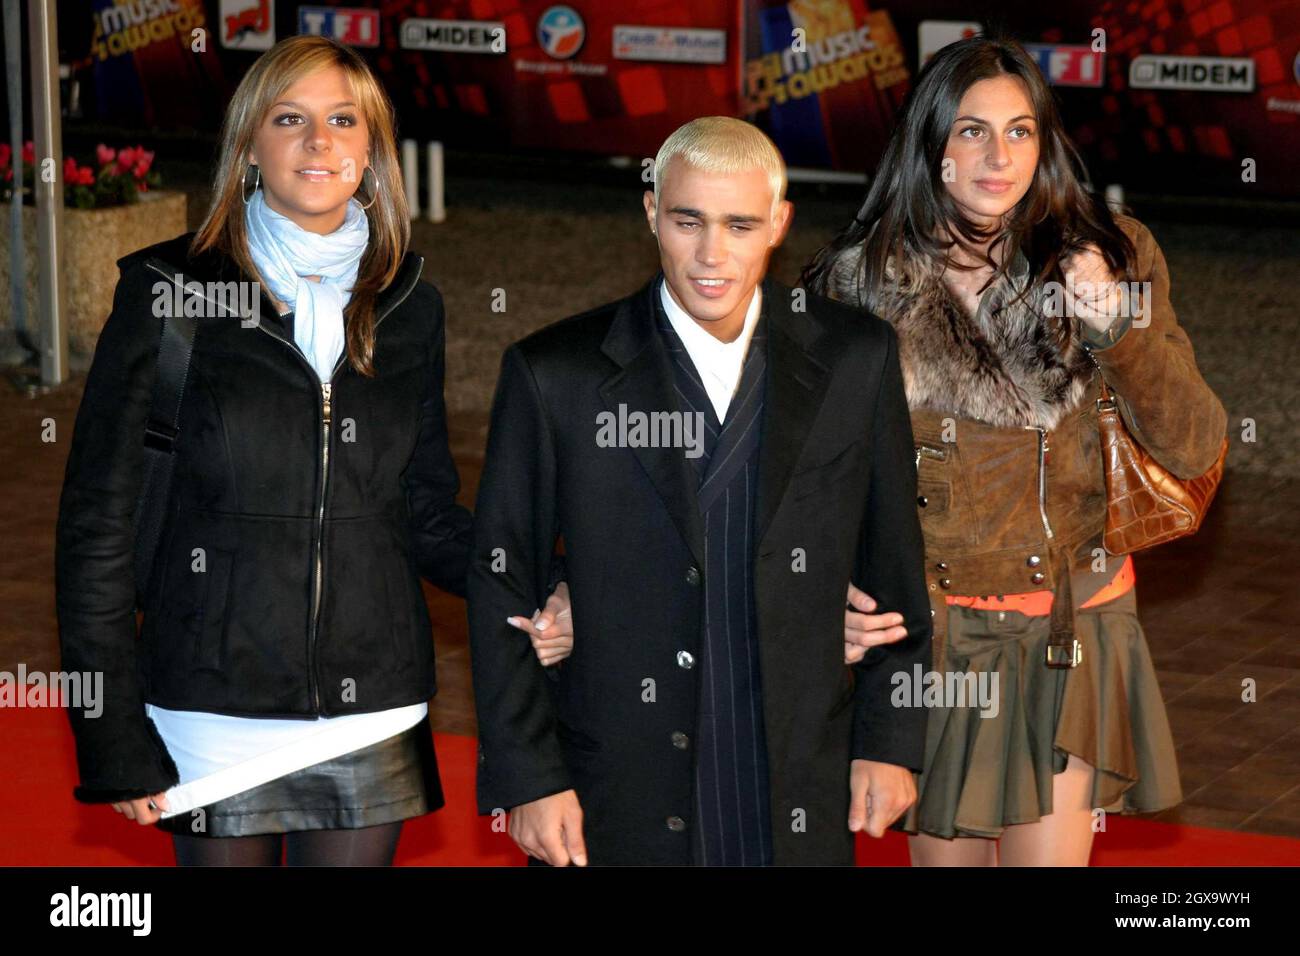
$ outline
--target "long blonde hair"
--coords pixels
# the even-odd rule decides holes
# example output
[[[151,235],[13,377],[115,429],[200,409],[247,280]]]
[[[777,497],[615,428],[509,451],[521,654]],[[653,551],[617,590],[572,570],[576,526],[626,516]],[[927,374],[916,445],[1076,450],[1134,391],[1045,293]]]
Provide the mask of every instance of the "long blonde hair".
[[[225,114],[211,204],[206,217],[190,245],[191,256],[213,248],[231,256],[245,273],[262,281],[248,251],[243,198],[243,187],[248,155],[256,132],[274,103],[299,80],[327,67],[341,68],[368,127],[370,143],[369,162],[378,191],[366,212],[369,222],[370,240],[360,262],[356,283],[345,311],[347,356],[357,373],[373,377],[375,298],[394,279],[410,242],[410,220],[396,147],[394,113],[390,100],[364,60],[351,49],[325,37],[302,35],[283,39],[258,58],[239,83]]]

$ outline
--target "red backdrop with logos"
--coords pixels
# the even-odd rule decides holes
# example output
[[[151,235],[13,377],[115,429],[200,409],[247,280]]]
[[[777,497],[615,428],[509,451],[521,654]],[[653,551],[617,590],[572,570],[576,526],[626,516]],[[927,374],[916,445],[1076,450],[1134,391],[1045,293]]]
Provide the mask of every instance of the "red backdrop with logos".
[[[642,158],[653,155],[665,135],[687,119],[716,112],[748,117],[769,131],[793,166],[859,172],[870,171],[929,44],[981,28],[1003,30],[1028,44],[1054,84],[1069,128],[1097,180],[1168,192],[1300,197],[1295,156],[1300,153],[1300,4],[1290,0],[1061,0],[1003,0],[981,12],[966,0],[880,3],[863,0],[575,0],[388,0],[374,8],[326,2],[303,6],[270,0],[154,0],[149,4],[61,4],[65,51],[92,86],[95,117],[131,126],[216,130],[233,84],[271,41],[305,30],[321,30],[351,41],[382,77],[397,108],[401,135],[487,149],[564,150]],[[194,27],[207,29],[206,48],[195,50]],[[140,21],[122,11],[140,9]]]

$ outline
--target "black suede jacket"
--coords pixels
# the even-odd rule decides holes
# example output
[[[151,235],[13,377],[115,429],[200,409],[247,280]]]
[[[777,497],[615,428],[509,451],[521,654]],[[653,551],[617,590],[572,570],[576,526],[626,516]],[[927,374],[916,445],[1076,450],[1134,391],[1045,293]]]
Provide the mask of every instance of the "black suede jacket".
[[[56,549],[57,606],[63,670],[103,672],[104,706],[97,718],[70,709],[81,782],[73,794],[83,802],[119,801],[159,792],[178,782],[178,773],[143,705],[227,714],[307,719],[380,710],[428,700],[436,691],[430,620],[418,578],[464,596],[472,518],[455,500],[460,481],[448,447],[444,406],[444,315],[440,294],[420,277],[423,259],[408,252],[395,279],[378,297],[373,379],[357,374],[342,356],[329,382],[321,382],[263,291],[256,323],[220,295],[221,283],[249,280],[229,257],[213,252],[190,259],[188,234],[123,257],[113,308],[98,343],[78,413],[60,502]],[[163,309],[177,298],[177,285],[202,284],[201,310],[176,445],[176,468],[156,560],[144,593],[143,628],[136,632],[133,525]]]

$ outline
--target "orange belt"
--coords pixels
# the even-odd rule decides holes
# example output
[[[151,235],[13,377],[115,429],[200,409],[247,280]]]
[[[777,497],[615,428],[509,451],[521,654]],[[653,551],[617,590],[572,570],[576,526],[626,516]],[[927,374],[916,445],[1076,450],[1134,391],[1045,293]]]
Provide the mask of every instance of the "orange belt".
[[[980,610],[1017,611],[1028,616],[1045,616],[1050,614],[1053,601],[1053,591],[1049,590],[1034,591],[987,597],[952,595],[946,597],[946,603]],[[1112,600],[1132,589],[1135,583],[1135,571],[1131,555],[1126,555],[1125,560],[1110,582],[1080,607],[1087,608]]]

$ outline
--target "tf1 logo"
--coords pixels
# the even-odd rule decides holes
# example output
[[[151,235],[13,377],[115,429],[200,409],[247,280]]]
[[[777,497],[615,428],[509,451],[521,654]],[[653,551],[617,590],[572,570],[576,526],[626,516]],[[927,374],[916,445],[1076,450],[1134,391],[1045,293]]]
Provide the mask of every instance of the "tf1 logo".
[[[325,36],[345,44],[358,47],[377,47],[379,43],[380,19],[379,11],[365,8],[302,6],[298,8],[299,18],[298,33]]]
[[[1104,80],[1104,54],[1086,45],[1042,44],[1028,43],[1023,46],[1035,61],[1050,84],[1059,86],[1102,87]]]

